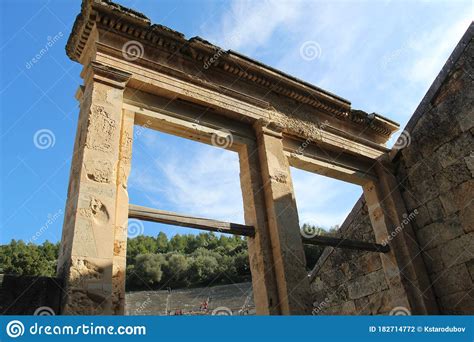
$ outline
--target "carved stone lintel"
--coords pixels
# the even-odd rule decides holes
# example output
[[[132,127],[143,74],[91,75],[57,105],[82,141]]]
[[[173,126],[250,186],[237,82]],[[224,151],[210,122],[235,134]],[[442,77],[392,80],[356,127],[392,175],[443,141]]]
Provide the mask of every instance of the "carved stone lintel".
[[[275,121],[272,121],[265,118],[261,118],[254,123],[254,128],[256,129],[257,133],[261,133],[273,136],[279,138],[283,138],[282,134],[284,129],[283,125]]]

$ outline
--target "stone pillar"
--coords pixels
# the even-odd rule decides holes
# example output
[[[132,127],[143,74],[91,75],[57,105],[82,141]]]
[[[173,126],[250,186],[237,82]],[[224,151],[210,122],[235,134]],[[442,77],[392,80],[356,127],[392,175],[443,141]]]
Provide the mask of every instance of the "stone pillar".
[[[428,276],[414,232],[409,220],[405,219],[410,215],[406,209],[394,177],[387,167],[378,162],[375,167],[378,180],[369,182],[363,187],[370,217],[377,243],[390,245],[391,249],[389,253],[381,254],[382,263],[387,283],[390,289],[392,303],[392,307],[404,307],[410,310],[412,314],[438,314],[438,309]]]
[[[265,199],[263,189],[263,179],[261,173],[258,151],[256,145],[245,144],[239,152],[240,166],[240,182],[242,190],[245,219],[245,224],[250,225],[255,227],[255,236],[248,239],[248,246],[250,269],[251,267],[253,293],[257,315],[280,315],[279,295],[277,288],[274,267],[272,245],[266,217],[266,212]]]
[[[57,273],[65,280],[65,297],[62,305],[64,314],[83,314],[87,315],[102,314],[110,315],[123,313],[125,287],[124,283],[128,209],[128,198],[126,187],[130,166],[133,125],[133,114],[122,110],[124,88],[131,75],[92,61],[84,70],[82,75],[85,85],[79,93],[80,111],[71,169],[65,218]]]
[[[296,205],[288,161],[284,153],[283,148],[281,127],[267,121],[259,120],[255,125],[257,139],[259,160],[262,178],[262,188],[265,200],[268,230],[272,246],[273,264],[278,294],[278,304],[282,315],[310,314],[311,302],[309,286],[309,281],[305,267],[306,263],[303,248]],[[267,267],[266,272],[271,271]]]

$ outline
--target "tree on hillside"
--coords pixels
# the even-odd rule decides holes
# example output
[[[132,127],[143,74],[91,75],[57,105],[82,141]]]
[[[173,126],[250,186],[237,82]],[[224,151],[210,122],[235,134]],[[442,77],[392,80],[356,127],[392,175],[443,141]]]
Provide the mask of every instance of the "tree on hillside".
[[[166,261],[162,254],[141,254],[136,257],[136,261],[134,265],[129,265],[131,266],[126,269],[131,282],[137,284],[141,284],[152,287],[156,285],[161,281],[163,273],[162,268]]]
[[[56,274],[56,266],[59,248],[59,244],[53,244],[47,241],[42,244],[44,245],[36,245],[31,243],[27,244],[20,240],[21,241],[12,240],[9,245],[0,246],[0,272],[6,274],[32,275],[55,276]]]

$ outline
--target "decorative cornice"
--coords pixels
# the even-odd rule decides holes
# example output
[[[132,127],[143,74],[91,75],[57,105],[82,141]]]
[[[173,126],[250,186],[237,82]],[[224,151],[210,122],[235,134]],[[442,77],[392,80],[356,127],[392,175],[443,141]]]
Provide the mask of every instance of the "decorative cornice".
[[[375,134],[387,138],[400,127],[395,123],[376,114],[370,115],[362,111],[351,110],[350,102],[322,89],[232,51],[225,51],[214,45],[198,37],[187,39],[182,34],[161,25],[151,24],[150,20],[143,14],[116,4],[108,0],[83,0],[81,12],[77,17],[66,47],[67,54],[72,60],[80,62],[82,54],[94,25],[107,30],[141,42],[145,49],[149,47],[161,49],[191,61],[213,66],[207,69],[203,68],[203,73],[210,69],[237,76],[243,80],[254,84],[303,104],[307,105],[332,115],[340,120],[349,121],[369,129]],[[214,57],[219,52],[219,58]]]
[[[108,66],[92,61],[90,65],[94,73],[94,78],[99,79],[103,81],[107,80],[107,83],[112,83],[116,86],[120,88],[125,88],[126,84],[132,75],[133,74]]]

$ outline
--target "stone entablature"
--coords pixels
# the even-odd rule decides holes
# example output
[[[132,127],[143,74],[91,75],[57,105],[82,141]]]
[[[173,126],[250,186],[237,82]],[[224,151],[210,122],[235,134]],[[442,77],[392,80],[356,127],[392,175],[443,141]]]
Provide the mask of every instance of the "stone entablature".
[[[369,114],[359,110],[352,110],[349,101],[235,52],[230,50],[226,51],[198,37],[187,39],[182,34],[161,25],[151,24],[150,20],[142,14],[106,0],[84,1],[81,13],[77,18],[67,45],[68,56],[73,60],[83,63],[89,39],[96,29],[97,39],[95,48],[98,52],[107,50],[108,55],[114,53],[111,49],[116,48],[115,54],[121,54],[123,46],[127,41],[139,41],[142,55],[133,62],[138,65],[147,65],[151,62],[163,72],[168,73],[209,88],[252,102],[262,108],[275,110],[289,117],[301,115],[291,110],[302,105],[301,112],[308,112],[304,119],[310,122],[322,122],[329,120],[328,128],[341,129],[340,121],[344,122],[344,131],[351,134],[353,139],[363,138],[375,141],[379,144],[384,144],[393,132],[399,128],[398,124],[375,113]],[[269,92],[287,98],[284,102],[273,96],[268,95]],[[318,113],[319,118],[314,117],[314,113]],[[219,52],[218,58],[214,57]],[[282,102],[279,106],[276,102]]]

